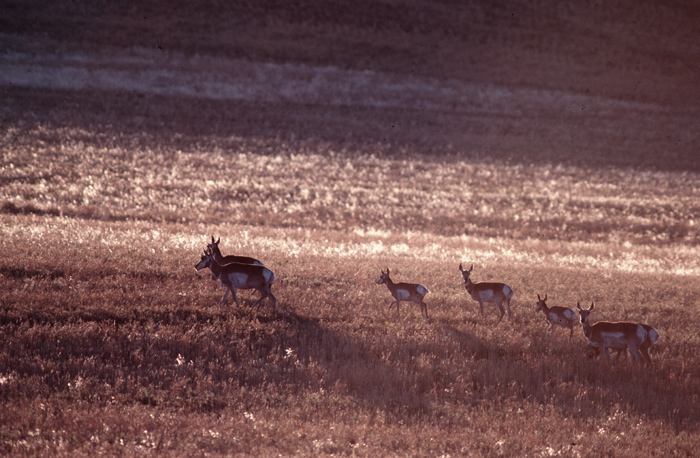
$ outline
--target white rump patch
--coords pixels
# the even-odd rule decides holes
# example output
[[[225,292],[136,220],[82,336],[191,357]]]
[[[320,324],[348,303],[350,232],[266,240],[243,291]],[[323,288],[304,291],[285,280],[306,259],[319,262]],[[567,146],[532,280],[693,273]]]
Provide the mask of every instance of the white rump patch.
[[[636,330],[636,334],[638,337],[640,342],[642,342],[646,339],[648,334],[646,330],[643,326],[639,325],[638,325]]]
[[[421,285],[418,285],[417,289],[416,287],[417,292],[423,296],[424,296],[429,293],[429,290],[425,287]]]
[[[513,292],[511,288],[507,285],[504,285],[503,290],[502,290],[505,297],[509,299],[512,298],[513,294]]]
[[[652,343],[654,343],[659,340],[660,336],[656,330],[652,329],[651,328],[648,332],[648,337]]]

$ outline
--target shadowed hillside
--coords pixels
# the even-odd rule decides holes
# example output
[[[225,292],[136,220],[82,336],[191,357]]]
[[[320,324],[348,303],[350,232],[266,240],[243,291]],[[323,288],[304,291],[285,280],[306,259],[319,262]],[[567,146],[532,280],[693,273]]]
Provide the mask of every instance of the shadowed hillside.
[[[175,52],[279,63],[292,63],[376,71],[568,91],[635,100],[697,105],[700,62],[699,38],[700,6],[685,2],[668,3],[631,1],[597,2],[544,0],[539,2],[485,1],[336,1],[165,2],[89,1],[67,2],[34,1],[24,2],[9,0],[0,7],[0,30],[11,37],[36,40],[43,49],[127,48],[136,46]]]

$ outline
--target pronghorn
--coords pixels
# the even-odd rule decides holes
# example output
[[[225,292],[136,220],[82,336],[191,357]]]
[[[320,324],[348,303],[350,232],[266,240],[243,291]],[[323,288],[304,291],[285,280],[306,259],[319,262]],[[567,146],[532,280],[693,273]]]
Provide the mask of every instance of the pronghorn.
[[[403,283],[395,283],[391,280],[390,275],[389,268],[387,268],[386,274],[382,269],[380,278],[377,282],[377,284],[385,283],[396,302],[397,315],[399,315],[399,307],[400,301],[405,300],[413,301],[419,305],[424,316],[428,319],[427,305],[423,300],[424,296],[430,292],[425,286],[419,284]],[[390,310],[395,301],[392,301],[389,306],[389,310]]]
[[[221,265],[225,265],[231,263],[237,263],[257,265],[264,265],[262,262],[254,258],[245,256],[238,256],[230,255],[224,257],[221,252],[219,248],[220,238],[216,241],[212,235],[212,240],[210,244],[208,244],[208,249],[210,249],[213,255],[214,260]]]
[[[514,295],[512,288],[503,283],[487,282],[473,283],[470,278],[470,274],[473,269],[473,264],[468,271],[463,269],[460,262],[459,269],[463,277],[465,289],[467,290],[473,299],[479,303],[479,312],[483,319],[484,315],[484,302],[491,302],[497,305],[500,313],[500,316],[497,325],[501,321],[505,313],[504,308],[504,304],[508,315],[508,319],[511,320],[510,301]]]
[[[546,305],[547,293],[544,299],[541,299],[539,294],[537,295],[538,301],[536,307],[536,311],[542,311],[544,314],[546,319],[549,323],[549,326],[546,331],[550,331],[555,324],[570,329],[570,339],[573,334],[573,329],[576,322],[577,315],[575,311],[567,307],[557,306],[549,307]]]
[[[628,349],[630,353],[630,363],[628,367],[628,372],[636,360],[640,365],[640,373],[642,369],[642,357],[640,354],[640,347],[647,337],[649,332],[641,325],[630,322],[599,322],[593,325],[589,324],[589,316],[596,304],[592,303],[590,309],[583,309],[577,301],[577,307],[579,312],[584,334],[589,341],[589,345],[604,354],[610,366],[612,366],[608,348],[619,349]]]
[[[240,306],[237,297],[236,289],[255,289],[261,293],[261,298],[252,306],[257,306],[264,298],[269,297],[272,303],[274,314],[276,307],[276,300],[271,291],[271,284],[275,281],[274,273],[264,266],[238,263],[227,264],[223,266],[216,262],[210,250],[204,252],[199,263],[195,267],[197,271],[202,269],[208,267],[226,289],[225,293],[220,302],[220,306],[223,306],[230,291],[233,296],[235,303]]]
[[[656,330],[652,327],[648,325],[644,324],[640,324],[647,332],[647,336],[640,346],[639,350],[647,366],[651,365],[651,359],[648,351],[652,344],[653,344],[659,340],[660,336]],[[600,354],[600,350],[596,347],[590,346],[587,352],[588,358],[597,358]],[[617,349],[619,353],[626,352],[626,349]]]

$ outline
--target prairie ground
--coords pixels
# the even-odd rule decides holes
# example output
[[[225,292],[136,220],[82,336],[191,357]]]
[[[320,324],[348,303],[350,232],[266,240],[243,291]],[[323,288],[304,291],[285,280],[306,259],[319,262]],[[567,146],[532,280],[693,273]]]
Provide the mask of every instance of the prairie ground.
[[[371,4],[371,12],[338,2],[329,16],[323,5],[236,5],[222,11],[178,5],[170,16],[154,5],[97,9],[77,1],[77,16],[57,2],[29,14],[6,4],[0,77],[0,453],[13,456],[246,456],[695,456],[700,445],[700,336],[700,175],[697,96],[697,46],[689,46],[695,10],[642,5],[627,15],[610,6],[606,15],[575,2],[542,5],[534,12],[524,5]],[[612,367],[588,359],[582,329],[550,331],[534,303],[547,293],[549,306],[597,305],[592,320],[628,320],[652,325],[662,337],[651,349],[653,364],[641,373],[614,359]],[[255,256],[275,272],[276,315],[267,300],[253,309],[257,294],[239,293],[242,305],[217,306],[224,292],[208,273],[193,270],[211,236],[220,237],[223,253]],[[504,281],[514,289],[513,320],[499,323],[492,304],[482,319],[462,285],[458,264],[474,265],[475,281]],[[427,285],[428,320],[412,304],[389,310],[390,294],[377,280],[387,266],[394,280]],[[208,20],[246,33],[200,32]]]

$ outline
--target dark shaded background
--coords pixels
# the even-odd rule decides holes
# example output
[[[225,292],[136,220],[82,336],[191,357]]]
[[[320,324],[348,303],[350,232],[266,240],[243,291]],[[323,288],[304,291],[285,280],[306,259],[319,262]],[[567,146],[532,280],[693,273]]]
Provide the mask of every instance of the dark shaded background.
[[[374,1],[252,1],[248,2],[4,1],[0,7],[0,43],[6,50],[33,53],[72,52],[99,52],[136,47],[174,53],[363,70],[541,90],[552,90],[638,104],[628,111],[578,116],[557,112],[514,118],[483,112],[468,113],[352,107],[302,106],[145,96],[141,94],[72,92],[8,87],[2,88],[3,120],[78,124],[102,131],[147,131],[163,139],[178,132],[180,147],[228,135],[321,139],[353,150],[355,144],[378,143],[377,153],[445,154],[471,158],[572,164],[580,166],[619,167],[698,171],[700,77],[700,6],[691,2],[657,2],[647,1],[599,2],[553,1]],[[85,120],[62,112],[64,106],[78,103],[85,114]],[[638,109],[640,103],[652,106],[651,112]],[[143,121],[133,126],[134,116]]]

